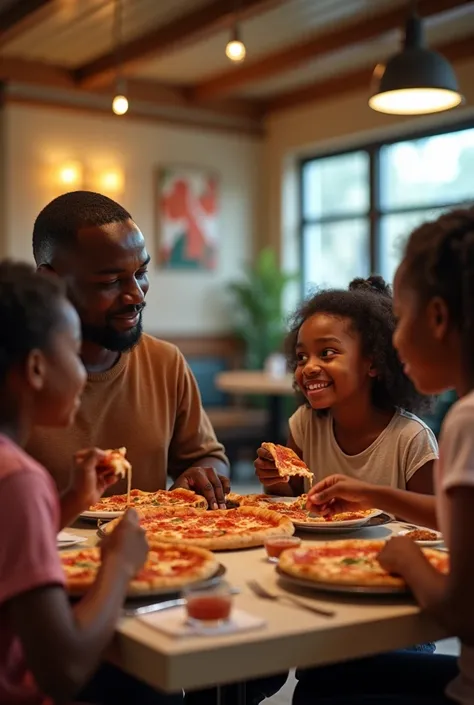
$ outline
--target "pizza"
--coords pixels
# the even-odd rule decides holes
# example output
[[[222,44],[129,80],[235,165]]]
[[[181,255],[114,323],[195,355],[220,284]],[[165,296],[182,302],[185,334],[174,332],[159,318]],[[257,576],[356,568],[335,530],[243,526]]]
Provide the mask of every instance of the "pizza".
[[[126,447],[122,447],[118,449],[111,449],[104,451],[106,455],[97,465],[97,468],[109,472],[118,478],[122,479],[127,478],[127,504],[129,504],[132,479],[132,466],[126,458]]]
[[[239,495],[235,493],[229,493],[226,498],[233,504],[237,506],[250,506],[267,508],[268,510],[277,512],[287,517],[293,522],[297,524],[318,525],[339,522],[359,520],[369,518],[379,511],[376,509],[370,509],[353,511],[324,516],[315,514],[306,509],[306,505],[307,495],[302,495],[292,501],[285,502],[283,501],[279,502],[276,497],[262,494]]]
[[[415,541],[436,541],[440,538],[437,532],[426,529],[417,529],[404,533],[405,537],[409,538]]]
[[[126,458],[126,447],[122,447],[114,450],[113,449],[105,450],[105,457],[98,463],[97,467],[101,469],[108,470],[118,478],[124,479],[131,471],[131,465]]]
[[[214,550],[231,550],[263,545],[265,538],[270,535],[293,535],[294,528],[289,518],[261,507],[242,507],[237,509],[204,512],[191,508],[138,508],[140,524],[145,530],[149,541],[178,542],[182,545],[193,545]],[[115,519],[102,529],[106,534],[114,530],[121,519]]]
[[[178,488],[174,490],[159,490],[155,492],[147,492],[137,489],[131,490],[129,500],[127,494],[103,497],[95,504],[90,507],[89,511],[104,512],[111,511],[109,512],[124,511],[129,506],[137,507],[142,506],[167,506],[171,507],[178,506],[186,506],[201,509],[207,509],[208,505],[206,499],[193,491],[182,488]]]
[[[262,446],[273,458],[279,476],[284,477],[300,476],[307,478],[312,485],[314,476],[307,466],[293,450],[284,446],[267,442],[263,442]]]
[[[405,587],[405,582],[401,577],[390,574],[383,569],[377,559],[379,554],[386,542],[382,540],[375,540],[353,539],[317,543],[287,550],[282,553],[279,562],[280,570],[288,575],[316,582],[363,586],[383,587],[387,586],[400,587]],[[422,550],[425,556],[433,566],[442,573],[447,573],[449,569],[449,560],[447,554],[432,549],[426,548]]]
[[[155,591],[163,588],[174,588],[179,589],[188,584],[205,580],[213,576],[218,571],[218,562],[211,552],[198,547],[178,545],[166,543],[151,542],[146,563],[129,584],[128,595],[132,596]],[[94,582],[101,564],[101,552],[99,548],[84,548],[75,550],[61,552],[60,557],[68,591],[73,594],[83,594]]]

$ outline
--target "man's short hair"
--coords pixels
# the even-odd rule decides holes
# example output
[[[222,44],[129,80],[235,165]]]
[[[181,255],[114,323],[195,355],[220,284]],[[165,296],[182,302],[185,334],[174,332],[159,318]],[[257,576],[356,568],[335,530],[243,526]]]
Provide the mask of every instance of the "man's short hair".
[[[36,219],[33,232],[33,253],[37,265],[49,264],[57,248],[69,248],[73,246],[79,229],[89,227],[98,227],[112,223],[125,221],[131,219],[131,215],[121,206],[111,199],[98,193],[87,191],[76,191],[61,195],[49,203],[40,213]]]

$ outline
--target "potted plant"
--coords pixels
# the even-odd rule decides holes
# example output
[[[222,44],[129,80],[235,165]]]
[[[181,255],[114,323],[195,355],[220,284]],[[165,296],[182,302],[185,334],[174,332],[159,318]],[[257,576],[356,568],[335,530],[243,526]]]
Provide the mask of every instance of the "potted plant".
[[[268,247],[261,250],[254,263],[246,267],[244,279],[230,284],[229,288],[233,301],[232,311],[235,323],[234,328],[236,335],[244,342],[246,353],[246,365],[248,369],[262,369],[270,355],[281,352],[285,331],[285,316],[283,308],[283,296],[288,284],[296,280],[298,275],[282,272],[275,250]]]

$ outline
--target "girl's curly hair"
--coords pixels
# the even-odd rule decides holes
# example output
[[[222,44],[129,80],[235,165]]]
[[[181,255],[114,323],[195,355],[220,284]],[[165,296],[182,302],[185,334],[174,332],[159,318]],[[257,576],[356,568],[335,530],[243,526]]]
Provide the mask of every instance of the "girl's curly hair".
[[[297,366],[296,349],[298,335],[301,325],[311,316],[320,313],[351,321],[352,327],[360,335],[363,355],[371,359],[379,374],[374,380],[372,398],[374,405],[381,409],[399,408],[416,413],[429,410],[432,400],[419,394],[405,373],[392,342],[392,337],[397,323],[393,313],[391,288],[382,277],[374,275],[366,279],[354,279],[350,284],[348,290],[332,289],[322,290],[304,301],[290,319],[290,329],[285,342],[285,349],[289,366],[293,373]]]

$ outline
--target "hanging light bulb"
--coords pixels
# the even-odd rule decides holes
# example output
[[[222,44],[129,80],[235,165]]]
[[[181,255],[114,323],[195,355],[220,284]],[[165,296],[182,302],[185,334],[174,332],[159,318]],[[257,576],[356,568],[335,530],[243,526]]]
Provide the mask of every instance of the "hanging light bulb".
[[[389,114],[412,115],[435,113],[451,109],[461,104],[464,99],[459,90],[455,73],[447,59],[440,54],[425,47],[423,39],[423,29],[421,21],[414,9],[406,24],[405,39],[403,50],[389,59],[385,66],[378,64],[373,75],[371,97],[368,105],[376,111]]]
[[[119,116],[126,114],[129,108],[129,104],[126,95],[126,85],[125,80],[122,75],[122,62],[121,58],[122,38],[122,15],[123,9],[121,0],[116,0],[115,7],[113,29],[113,38],[115,50],[116,69],[117,73],[116,84],[116,94],[112,102],[112,109],[114,113]]]
[[[112,109],[115,114],[119,116],[124,115],[128,110],[129,105],[128,100],[125,95],[117,94],[114,98],[112,104]]]
[[[240,37],[239,27],[236,23],[233,28],[231,38],[226,46],[226,56],[232,61],[237,63],[241,62],[245,59],[246,55],[246,48]]]

